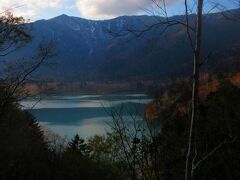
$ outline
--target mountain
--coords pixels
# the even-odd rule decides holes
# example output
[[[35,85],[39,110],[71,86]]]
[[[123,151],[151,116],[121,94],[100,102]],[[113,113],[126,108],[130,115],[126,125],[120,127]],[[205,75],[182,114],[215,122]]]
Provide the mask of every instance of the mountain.
[[[42,41],[53,41],[56,47],[56,56],[52,61],[55,65],[51,68],[44,67],[40,69],[38,73],[42,79],[48,80],[65,81],[98,80],[131,80],[140,79],[144,80],[155,79],[162,79],[190,74],[192,66],[192,57],[191,50],[184,27],[180,25],[172,26],[162,33],[167,26],[155,27],[138,37],[132,33],[127,32],[126,30],[143,30],[155,23],[160,21],[154,16],[124,16],[109,20],[96,21],[62,15],[52,19],[46,20],[41,20],[31,23],[33,39],[32,43],[12,55],[14,57],[26,57],[32,55],[38,44]],[[218,54],[213,58],[216,63],[221,62],[221,52],[230,50],[240,43],[240,18],[235,17],[230,19],[225,16],[231,14],[240,15],[240,9],[221,13],[217,13],[204,15],[203,22],[203,56],[210,54]],[[170,18],[180,21],[184,21],[184,16],[175,16]],[[111,32],[117,32],[123,36],[114,36]],[[194,15],[190,15],[190,23],[193,23]]]

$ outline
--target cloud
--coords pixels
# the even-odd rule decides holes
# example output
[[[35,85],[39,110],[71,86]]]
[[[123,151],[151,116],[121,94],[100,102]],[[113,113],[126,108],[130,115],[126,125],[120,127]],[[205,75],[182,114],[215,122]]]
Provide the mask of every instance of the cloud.
[[[16,0],[10,0],[8,1],[4,0],[0,0],[0,12],[5,12],[3,11],[9,10],[13,12],[15,16],[23,16],[27,18],[33,18],[42,10],[48,8],[63,8],[64,6],[61,0],[20,0],[22,1]]]
[[[17,16],[22,16],[31,20],[34,20],[43,18],[51,17],[59,15],[58,13],[68,13],[76,15],[79,13],[81,17],[92,19],[107,19],[115,17],[122,15],[137,15],[145,13],[143,9],[151,9],[152,6],[154,6],[152,0],[0,0],[0,13],[5,11],[5,10],[9,9]],[[183,0],[166,0],[168,4],[173,3],[179,1]],[[156,1],[163,1],[161,0],[153,0]]]
[[[143,14],[145,9],[151,8],[151,7],[155,5],[153,4],[152,0],[77,0],[77,7],[82,17],[93,19],[107,19],[122,15],[130,15]],[[179,1],[177,0],[167,0],[167,3],[169,4]],[[155,0],[158,1],[160,0]]]

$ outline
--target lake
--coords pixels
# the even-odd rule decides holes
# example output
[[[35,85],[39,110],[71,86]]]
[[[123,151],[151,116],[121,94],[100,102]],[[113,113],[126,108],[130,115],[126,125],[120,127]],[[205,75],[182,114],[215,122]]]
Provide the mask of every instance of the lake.
[[[82,138],[87,138],[96,134],[104,134],[111,129],[109,125],[112,121],[111,112],[120,112],[126,122],[130,124],[133,117],[134,116],[138,117],[138,120],[142,120],[145,105],[152,100],[149,96],[142,94],[115,94],[113,95],[90,95],[68,96],[55,96],[45,97],[40,100],[36,99],[28,99],[20,102],[24,109],[29,110],[37,118],[41,125],[45,126],[62,136],[68,139],[72,138],[77,132]]]

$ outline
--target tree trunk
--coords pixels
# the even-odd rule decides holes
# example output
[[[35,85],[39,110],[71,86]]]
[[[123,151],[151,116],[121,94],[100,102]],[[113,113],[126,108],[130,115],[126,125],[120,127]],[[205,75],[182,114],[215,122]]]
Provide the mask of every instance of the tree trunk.
[[[191,122],[189,135],[188,150],[186,159],[185,180],[190,180],[193,175],[193,168],[192,168],[194,156],[195,156],[195,149],[196,133],[195,133],[197,117],[198,103],[198,99],[199,79],[199,72],[201,57],[201,49],[202,29],[202,22],[203,2],[205,0],[198,0],[197,20],[196,25],[195,45],[194,54],[194,65],[193,76],[192,97],[192,101],[191,118]]]

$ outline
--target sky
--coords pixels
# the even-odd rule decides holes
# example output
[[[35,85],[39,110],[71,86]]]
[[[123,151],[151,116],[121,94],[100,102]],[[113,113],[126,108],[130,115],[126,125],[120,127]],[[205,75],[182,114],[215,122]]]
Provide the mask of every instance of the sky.
[[[57,16],[62,14],[96,20],[109,19],[124,15],[139,15],[146,14],[150,15],[155,14],[162,15],[160,11],[156,7],[152,0],[0,0],[0,13],[3,13],[7,10],[11,11],[14,15],[18,16],[22,16],[31,21],[42,19],[49,19]],[[216,2],[222,5],[217,9],[230,9],[235,7],[238,5],[237,0],[205,0],[205,11],[207,12],[213,7]],[[167,8],[169,16],[183,14],[184,10],[183,4],[183,0],[166,0]],[[192,3],[197,0],[191,0]],[[194,7],[194,4],[189,5]],[[163,1],[161,0],[155,0],[156,1]]]

